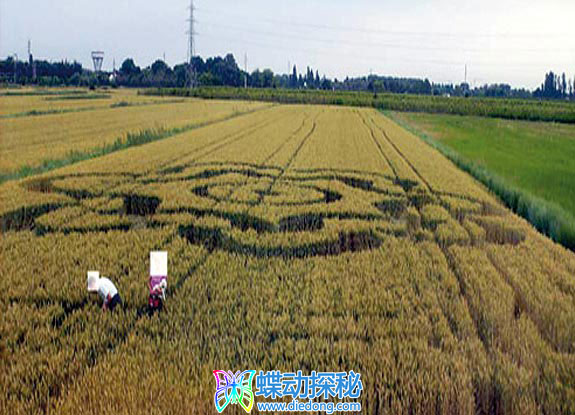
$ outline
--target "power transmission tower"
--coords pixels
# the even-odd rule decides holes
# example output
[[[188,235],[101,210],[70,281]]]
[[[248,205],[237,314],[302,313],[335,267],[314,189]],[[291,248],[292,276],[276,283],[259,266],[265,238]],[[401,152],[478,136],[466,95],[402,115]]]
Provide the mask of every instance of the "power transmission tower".
[[[195,69],[193,65],[193,61],[195,45],[194,35],[196,34],[194,30],[194,26],[196,22],[194,16],[195,7],[194,6],[194,0],[190,0],[190,6],[189,28],[188,32],[189,38],[188,52],[189,62],[189,87],[194,89],[196,82],[196,76]]]
[[[244,67],[245,71],[244,82],[244,88],[248,89],[247,88],[247,79],[248,75],[247,68],[247,53],[245,53],[244,60]]]
[[[16,84],[17,82],[17,70],[18,56],[15,52],[14,57],[14,66],[13,83]]]
[[[31,41],[29,38],[28,43],[28,56],[30,69],[30,73],[33,81],[36,81],[36,64],[33,58],[32,52],[31,49]]]

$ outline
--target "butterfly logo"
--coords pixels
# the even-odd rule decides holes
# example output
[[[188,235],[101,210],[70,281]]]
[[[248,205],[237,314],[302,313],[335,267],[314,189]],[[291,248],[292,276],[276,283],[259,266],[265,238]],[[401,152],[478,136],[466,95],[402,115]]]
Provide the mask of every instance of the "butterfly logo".
[[[214,399],[217,411],[220,413],[230,404],[239,404],[248,414],[251,410],[254,403],[254,395],[252,389],[252,381],[256,372],[255,370],[247,370],[243,372],[238,371],[234,374],[232,371],[214,370],[213,373],[217,381],[217,385]]]

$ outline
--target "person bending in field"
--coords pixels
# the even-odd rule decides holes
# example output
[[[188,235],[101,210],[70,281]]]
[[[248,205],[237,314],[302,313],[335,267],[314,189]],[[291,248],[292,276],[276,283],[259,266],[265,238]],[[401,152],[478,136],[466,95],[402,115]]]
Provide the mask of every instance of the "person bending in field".
[[[89,292],[97,292],[103,300],[102,311],[108,310],[113,311],[115,307],[122,304],[122,300],[115,285],[109,279],[104,277],[100,278],[99,276],[99,272],[89,271],[87,282]]]

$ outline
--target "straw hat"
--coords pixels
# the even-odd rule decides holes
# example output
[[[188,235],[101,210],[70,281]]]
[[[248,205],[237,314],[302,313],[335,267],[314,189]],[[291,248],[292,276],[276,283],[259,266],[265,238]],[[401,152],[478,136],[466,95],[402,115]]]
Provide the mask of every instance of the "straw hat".
[[[88,271],[87,274],[87,288],[89,292],[94,292],[98,290],[100,280],[99,273],[98,271]]]

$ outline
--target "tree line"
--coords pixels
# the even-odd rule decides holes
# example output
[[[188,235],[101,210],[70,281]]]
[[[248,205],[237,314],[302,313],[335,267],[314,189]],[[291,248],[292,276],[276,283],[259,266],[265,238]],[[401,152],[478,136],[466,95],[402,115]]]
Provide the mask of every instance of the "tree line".
[[[560,76],[551,71],[545,75],[545,79],[541,86],[536,89],[533,93],[533,97],[544,98],[554,98],[558,99],[571,98],[575,98],[575,77],[572,82],[567,78],[565,72]]]
[[[79,62],[50,62],[42,60],[17,61],[12,56],[0,61],[0,84],[36,84],[42,86],[62,86],[66,85],[95,87],[102,86],[151,87],[184,87],[189,85],[192,78],[196,86],[222,86],[263,88],[307,89],[353,91],[370,91],[375,97],[379,93],[400,93],[467,97],[472,96],[485,97],[558,99],[575,99],[575,78],[569,79],[564,72],[561,76],[552,72],[547,73],[543,83],[533,92],[526,89],[516,89],[507,84],[492,84],[471,88],[468,83],[454,84],[431,83],[428,79],[406,78],[373,75],[351,78],[347,77],[343,80],[330,79],[309,67],[300,72],[294,64],[290,74],[276,74],[270,69],[257,69],[249,73],[241,70],[232,54],[221,57],[210,57],[205,60],[198,56],[193,58],[193,76],[187,63],[182,63],[171,67],[162,60],[157,60],[147,67],[141,68],[130,58],[125,59],[117,71],[96,73],[83,67]]]

